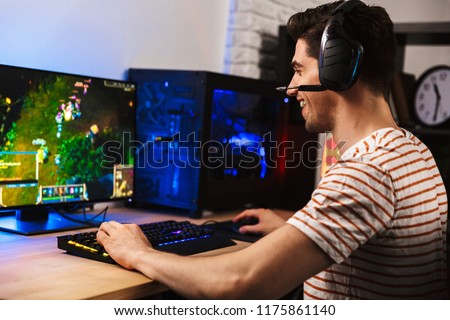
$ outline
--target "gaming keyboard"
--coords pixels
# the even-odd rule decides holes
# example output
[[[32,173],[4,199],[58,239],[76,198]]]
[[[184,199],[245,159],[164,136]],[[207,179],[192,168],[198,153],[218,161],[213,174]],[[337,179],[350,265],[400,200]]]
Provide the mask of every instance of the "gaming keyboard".
[[[188,221],[178,221],[166,220],[168,221],[157,222],[139,225],[153,247],[157,250],[185,255],[189,255],[230,246],[237,244],[229,238],[216,232],[208,227],[194,224]],[[95,260],[114,264],[115,262],[104,249],[96,240],[96,231],[71,234],[57,237],[57,247],[74,255]]]

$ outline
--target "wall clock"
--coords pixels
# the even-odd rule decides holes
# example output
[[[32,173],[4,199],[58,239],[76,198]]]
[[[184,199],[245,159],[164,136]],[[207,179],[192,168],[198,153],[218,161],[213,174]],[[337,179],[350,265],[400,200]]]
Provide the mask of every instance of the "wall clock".
[[[450,66],[440,65],[442,66],[435,66],[427,70],[419,77],[415,91],[413,107],[414,108],[413,112],[421,125],[428,127],[450,128]]]

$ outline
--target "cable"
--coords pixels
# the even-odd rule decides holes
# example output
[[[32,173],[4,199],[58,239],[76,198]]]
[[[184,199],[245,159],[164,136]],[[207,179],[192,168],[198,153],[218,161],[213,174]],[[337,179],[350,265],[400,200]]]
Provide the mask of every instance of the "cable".
[[[206,220],[208,221],[204,221],[201,225],[206,225],[215,224],[219,224],[222,222],[215,220]]]
[[[77,219],[61,211],[61,208],[57,208],[51,207],[51,208],[55,213],[64,218],[70,221],[77,223],[83,224],[88,226],[97,227],[102,223],[105,222],[107,213],[109,206],[107,206],[98,213],[93,216],[94,217],[89,218],[86,214],[86,205],[82,205],[81,208],[82,206],[83,211],[82,211],[84,219]],[[64,209],[67,213],[72,213],[79,209],[79,206],[75,206],[75,209],[71,209],[71,210]],[[99,222],[93,222],[98,216],[103,215],[101,221]]]

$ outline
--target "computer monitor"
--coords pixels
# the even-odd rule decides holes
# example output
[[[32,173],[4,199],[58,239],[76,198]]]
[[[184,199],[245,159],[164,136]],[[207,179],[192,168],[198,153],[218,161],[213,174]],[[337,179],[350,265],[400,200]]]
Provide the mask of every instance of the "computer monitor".
[[[77,207],[91,207],[95,203],[115,200],[128,201],[132,199],[134,188],[134,160],[133,147],[135,120],[136,91],[135,84],[131,82],[12,66],[0,65],[0,229],[23,234],[33,234],[68,229],[86,227],[86,223],[55,214],[55,212],[67,211]]]

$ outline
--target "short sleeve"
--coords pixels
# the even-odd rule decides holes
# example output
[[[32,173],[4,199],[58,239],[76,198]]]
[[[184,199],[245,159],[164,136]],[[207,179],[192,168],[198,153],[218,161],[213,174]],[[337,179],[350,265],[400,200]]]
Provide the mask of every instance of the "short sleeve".
[[[395,202],[394,191],[391,176],[380,167],[373,164],[353,160],[338,163],[329,170],[313,193],[312,198],[305,207],[297,212],[288,222],[304,233],[328,254],[336,263],[340,263],[359,247],[375,236],[381,234],[392,225]]]

